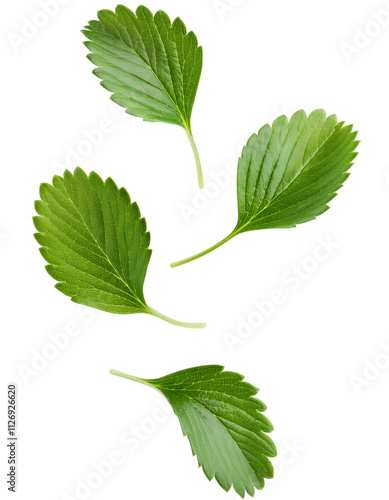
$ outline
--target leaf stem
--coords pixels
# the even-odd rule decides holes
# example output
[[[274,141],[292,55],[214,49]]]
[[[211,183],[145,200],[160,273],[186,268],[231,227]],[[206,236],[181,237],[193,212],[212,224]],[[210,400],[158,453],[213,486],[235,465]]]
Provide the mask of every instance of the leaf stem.
[[[195,328],[199,329],[201,328],[205,328],[206,324],[204,323],[191,323],[178,321],[171,318],[157,311],[149,306],[148,306],[150,313],[156,317],[157,317],[171,324],[182,327],[191,328]]]
[[[177,267],[195,260],[209,253],[218,248],[231,239],[237,234],[235,230],[231,233],[225,238],[216,244],[205,250],[199,253],[185,259],[174,262],[169,265],[172,267]]]
[[[201,163],[197,147],[194,140],[192,133],[190,129],[186,129],[186,132],[190,143],[192,148],[196,163],[197,172],[199,188],[200,186],[201,190],[204,186],[203,176]]]
[[[145,380],[116,370],[110,370],[110,373],[116,376],[131,380],[153,388],[156,388],[151,384],[149,383]]]

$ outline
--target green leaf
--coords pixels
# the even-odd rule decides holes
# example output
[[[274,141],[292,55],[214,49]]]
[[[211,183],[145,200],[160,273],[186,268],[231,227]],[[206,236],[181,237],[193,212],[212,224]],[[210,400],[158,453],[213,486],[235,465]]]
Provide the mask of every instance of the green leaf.
[[[41,247],[40,252],[48,263],[46,270],[58,283],[54,286],[74,302],[112,313],[122,314],[145,313],[150,314],[180,326],[199,328],[206,325],[177,322],[159,313],[146,304],[143,292],[143,287],[151,252],[149,248],[150,236],[146,229],[146,221],[141,216],[137,203],[132,203],[127,191],[123,188],[119,189],[110,177],[105,182],[93,171],[88,177],[79,166],[72,175],[67,169],[62,177],[54,176],[52,184],[40,184],[40,200],[35,202],[35,208],[39,215],[33,218],[38,233],[34,235]]]
[[[255,488],[260,489],[264,487],[264,479],[273,477],[273,466],[267,457],[275,457],[277,453],[275,445],[268,435],[273,429],[272,423],[261,413],[267,408],[262,402],[254,397],[258,392],[257,388],[243,381],[243,376],[233,372],[224,371],[224,366],[208,365],[183,370],[158,379],[142,379],[113,370],[112,374],[135,381],[155,388],[167,398],[179,420],[184,435],[188,436],[193,455],[197,455],[198,461],[208,479],[215,478],[222,488],[228,491],[232,485],[241,498],[247,493],[253,497]]]
[[[237,186],[238,208],[238,221],[233,231],[224,239],[210,248],[192,257],[170,264],[175,267],[196,259],[219,247],[238,234],[251,230],[277,228],[289,228],[314,219],[329,208],[327,204],[336,196],[337,192],[349,175],[348,171],[357,155],[355,150],[359,142],[355,140],[358,133],[352,131],[352,125],[345,126],[343,122],[338,122],[336,116],[332,115],[327,118],[324,110],[318,109],[308,116],[302,110],[295,113],[289,121],[285,116],[281,116],[273,122],[272,126],[266,125],[260,129],[258,133],[251,136],[243,150],[238,163]]]
[[[203,188],[203,179],[200,160],[191,129],[191,115],[202,69],[202,47],[198,46],[197,38],[192,31],[188,33],[183,22],[178,18],[172,23],[166,13],[160,10],[154,16],[145,6],[139,6],[135,13],[123,5],[118,5],[114,12],[107,10],[98,11],[98,21],[90,21],[83,31],[84,35],[90,40],[84,43],[90,51],[87,57],[98,67],[92,72],[102,80],[101,85],[112,93],[111,98],[116,103],[125,108],[127,113],[142,118],[146,121],[163,122],[181,126],[186,130],[196,161],[199,185]]]

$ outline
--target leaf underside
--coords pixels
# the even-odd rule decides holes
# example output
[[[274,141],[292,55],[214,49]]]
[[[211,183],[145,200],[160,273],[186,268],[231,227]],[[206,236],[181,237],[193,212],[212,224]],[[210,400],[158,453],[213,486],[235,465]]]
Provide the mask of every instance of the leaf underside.
[[[188,436],[193,455],[197,455],[198,462],[209,480],[215,477],[220,486],[227,491],[233,486],[237,493],[242,497],[247,493],[253,496],[255,489],[263,489],[265,478],[273,478],[273,466],[267,457],[274,457],[277,453],[274,443],[267,434],[273,430],[272,423],[261,413],[267,408],[262,402],[254,397],[259,389],[243,381],[243,376],[233,372],[223,371],[223,366],[209,365],[189,369],[177,372],[162,378],[146,381],[164,394],[170,403],[180,422],[184,435]]]
[[[197,38],[192,31],[188,33],[183,22],[177,17],[172,24],[166,13],[160,10],[154,16],[145,6],[139,6],[135,13],[126,7],[118,4],[114,12],[107,10],[98,11],[98,21],[90,21],[83,31],[84,35],[90,40],[84,43],[90,51],[87,57],[98,67],[92,72],[101,80],[101,85],[112,93],[111,99],[126,109],[127,113],[140,117],[147,121],[159,121],[178,125],[190,132],[190,119],[202,69],[202,48],[198,46]]]
[[[281,116],[274,121],[272,126],[266,125],[256,134],[252,135],[243,149],[238,166],[237,186],[238,204],[238,222],[234,234],[257,229],[278,228],[288,228],[314,219],[329,208],[327,204],[335,195],[349,175],[348,171],[357,154],[355,150],[358,144],[356,140],[357,132],[352,132],[352,125],[344,126],[344,122],[338,123],[335,114],[326,118],[326,111],[318,109],[308,116],[302,110],[295,113],[289,121],[285,116]]]
[[[136,203],[132,203],[125,188],[118,189],[112,179],[108,178],[104,183],[94,171],[88,176],[78,167],[73,174],[66,170],[63,177],[54,176],[52,184],[42,184],[40,188],[40,199],[34,203],[38,216],[34,217],[34,223],[38,233],[34,236],[41,246],[40,252],[49,264],[46,267],[48,273],[57,281],[56,288],[66,295],[70,296],[72,301],[112,313],[125,314],[149,312],[143,294],[143,285],[151,253],[149,248],[150,236],[146,229],[145,219],[140,217],[140,212]]]

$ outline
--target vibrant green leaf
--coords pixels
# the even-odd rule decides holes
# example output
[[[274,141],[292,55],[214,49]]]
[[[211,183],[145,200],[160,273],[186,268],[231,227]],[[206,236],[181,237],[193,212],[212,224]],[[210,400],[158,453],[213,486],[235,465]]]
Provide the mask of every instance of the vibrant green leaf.
[[[308,117],[304,111],[298,111],[291,118],[289,122],[285,116],[278,117],[271,126],[265,125],[258,133],[251,136],[243,150],[238,164],[237,185],[238,209],[238,221],[233,231],[224,239],[212,247],[192,257],[173,263],[173,267],[192,261],[214,250],[238,234],[256,229],[289,228],[314,219],[327,210],[329,201],[336,196],[337,192],[349,175],[348,171],[357,155],[355,151],[358,144],[356,140],[357,132],[352,132],[352,125],[344,126],[344,122],[338,122],[334,114],[327,118],[325,111],[320,109],[311,113]]]
[[[178,125],[186,129],[196,160],[199,184],[203,188],[203,180],[200,161],[191,129],[191,115],[202,69],[202,48],[198,46],[197,38],[192,31],[188,33],[183,22],[178,18],[172,23],[166,13],[160,10],[154,16],[145,6],[139,6],[135,13],[123,5],[118,5],[114,12],[107,10],[98,11],[98,21],[90,21],[83,31],[88,40],[85,44],[90,51],[88,57],[97,67],[93,72],[101,81],[102,86],[112,93],[111,99],[126,109],[127,113],[140,117],[147,121],[157,121]]]
[[[255,488],[260,489],[264,488],[264,479],[273,477],[273,466],[267,457],[276,457],[276,446],[267,434],[273,430],[273,426],[262,412],[267,408],[262,402],[254,397],[258,392],[257,388],[243,381],[244,377],[237,373],[225,371],[222,366],[208,365],[183,370],[158,379],[141,379],[111,369],[112,374],[148,385],[158,390],[167,398],[180,422],[184,435],[188,436],[193,455],[197,455],[198,461],[208,479],[215,478],[222,488],[228,491],[232,485],[241,498],[247,493],[253,497]]]
[[[44,183],[40,186],[40,200],[35,202],[35,208],[39,216],[34,217],[34,223],[38,233],[34,236],[41,246],[40,252],[49,264],[46,267],[48,273],[57,281],[56,288],[66,295],[74,302],[112,313],[122,314],[145,313],[159,317],[179,326],[201,327],[205,324],[188,324],[175,321],[157,312],[146,304],[143,293],[143,286],[151,253],[149,248],[150,236],[146,229],[146,221],[141,216],[137,203],[132,203],[125,188],[118,189],[112,179],[108,178],[105,183],[94,171],[88,177],[81,168],[77,168],[73,174],[66,170],[63,177],[54,176],[52,185]]]

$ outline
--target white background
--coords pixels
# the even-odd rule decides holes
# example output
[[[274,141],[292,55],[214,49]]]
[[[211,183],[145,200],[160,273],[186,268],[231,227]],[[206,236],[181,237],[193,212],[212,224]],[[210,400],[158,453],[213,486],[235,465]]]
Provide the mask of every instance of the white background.
[[[246,380],[261,388],[260,397],[268,406],[267,414],[276,428],[272,436],[281,452],[275,463],[276,475],[256,497],[274,500],[295,499],[388,499],[389,431],[389,362],[388,305],[388,212],[389,206],[388,109],[389,3],[381,0],[295,0],[147,1],[152,12],[162,8],[173,18],[180,16],[204,46],[204,65],[191,123],[203,163],[207,191],[197,212],[185,218],[184,211],[199,204],[193,157],[183,129],[169,125],[143,122],[113,105],[92,70],[80,30],[102,8],[115,8],[115,1],[63,1],[50,19],[39,16],[43,9],[38,1],[19,0],[2,6],[1,150],[0,217],[1,315],[1,492],[6,492],[6,386],[16,381],[19,388],[19,498],[24,500],[115,499],[236,499],[236,492],[225,493],[213,480],[210,484],[198,467],[176,418],[158,409],[159,395],[145,387],[109,375],[111,367],[148,379],[191,366],[219,363],[246,376]],[[149,304],[167,315],[186,321],[207,321],[206,330],[183,330],[146,315],[118,316],[76,306],[54,288],[54,281],[46,272],[33,233],[32,216],[40,182],[49,182],[58,169],[76,166],[67,156],[69,150],[85,147],[79,164],[126,187],[147,220],[153,252],[145,284],[145,297]],[[222,239],[236,223],[235,175],[230,175],[224,188],[215,187],[211,176],[235,164],[247,137],[284,112],[289,116],[301,107],[309,112],[320,107],[357,127],[362,144],[351,176],[331,204],[331,209],[316,220],[292,229],[245,233],[199,261],[171,270],[168,263],[204,249]],[[78,333],[39,370],[29,372],[50,348],[51,337],[66,330]],[[269,315],[243,339],[236,332],[240,322],[259,318],[255,301],[268,305]],[[122,457],[102,481],[94,473],[94,464],[107,461],[113,453]],[[314,261],[319,238],[337,245],[321,262]],[[85,146],[85,133],[102,126],[108,127],[98,145]],[[23,27],[30,20],[43,24],[20,43]],[[76,485],[93,480],[100,484],[82,497]],[[268,302],[276,288],[283,293],[283,303],[270,307]],[[309,267],[309,272],[289,283],[296,266]],[[127,446],[122,442],[140,427],[143,441],[133,438]],[[381,25],[373,17],[383,10]],[[138,4],[129,0],[126,5],[134,10]]]

